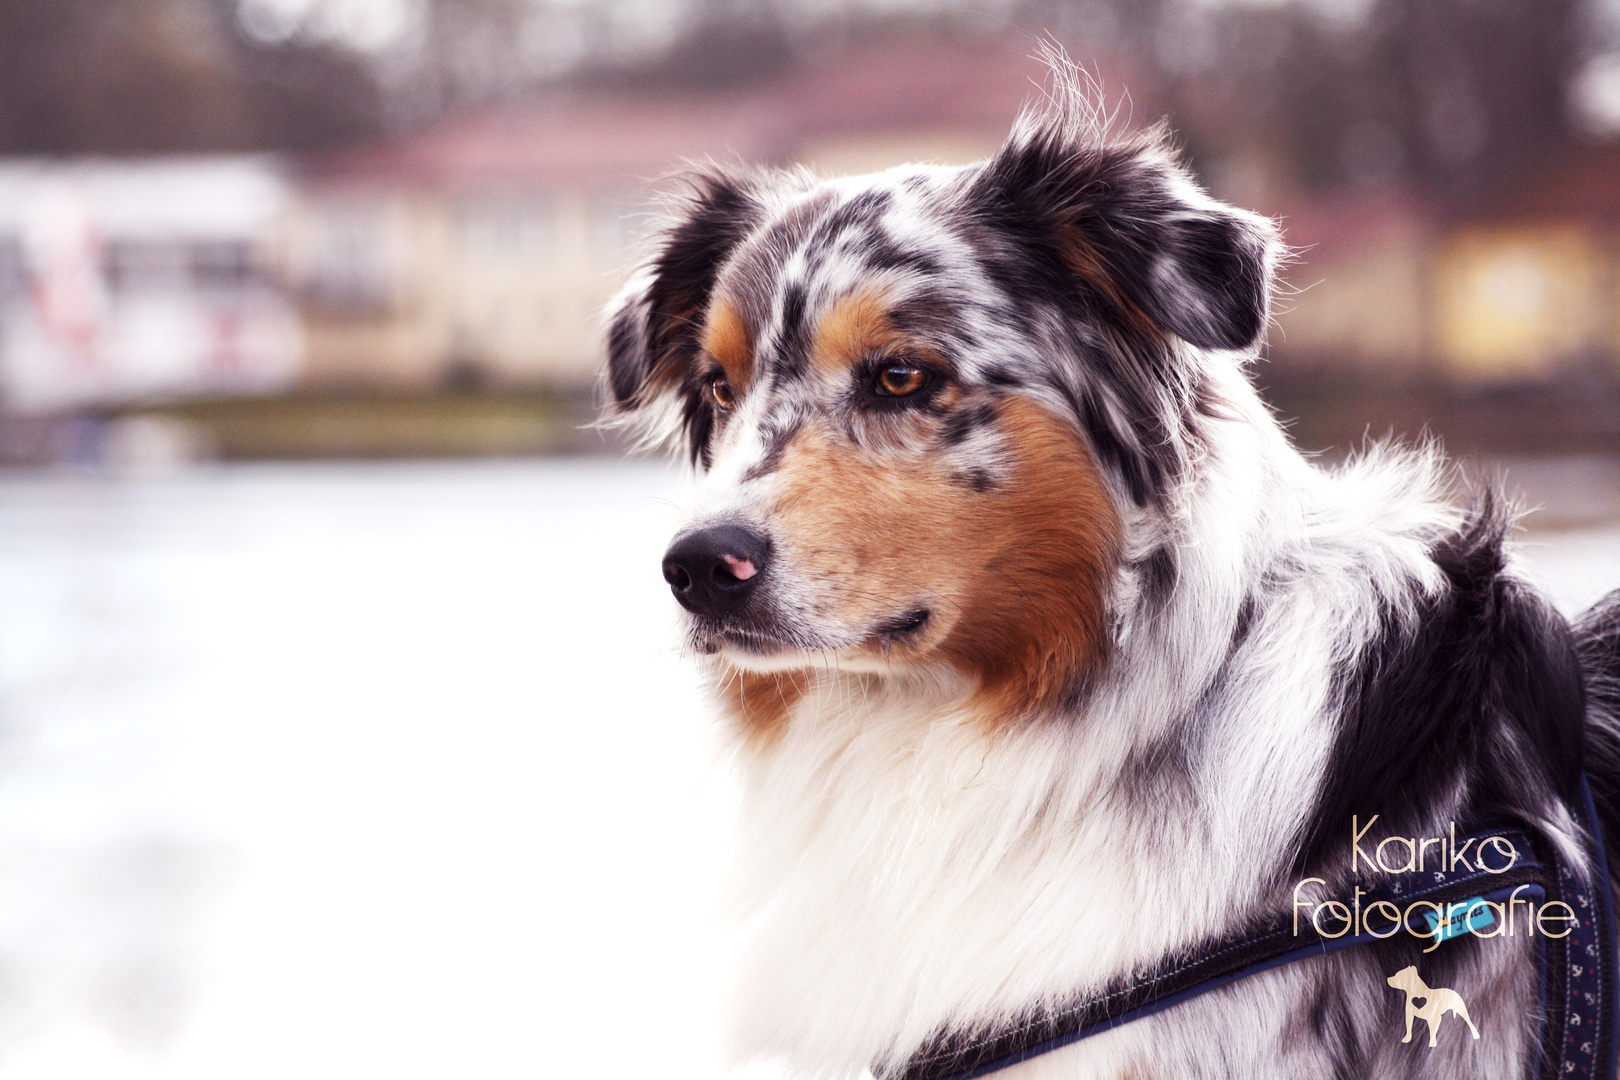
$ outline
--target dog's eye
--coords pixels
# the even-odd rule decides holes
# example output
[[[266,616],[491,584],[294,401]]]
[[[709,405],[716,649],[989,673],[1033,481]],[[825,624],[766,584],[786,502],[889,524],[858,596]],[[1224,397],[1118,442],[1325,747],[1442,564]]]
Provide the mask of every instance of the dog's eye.
[[[711,378],[708,384],[709,394],[720,409],[729,411],[736,405],[736,398],[725,375],[717,374]]]
[[[909,364],[891,364],[881,369],[878,373],[873,389],[879,396],[903,397],[915,394],[927,387],[930,381],[930,374],[924,369]]]

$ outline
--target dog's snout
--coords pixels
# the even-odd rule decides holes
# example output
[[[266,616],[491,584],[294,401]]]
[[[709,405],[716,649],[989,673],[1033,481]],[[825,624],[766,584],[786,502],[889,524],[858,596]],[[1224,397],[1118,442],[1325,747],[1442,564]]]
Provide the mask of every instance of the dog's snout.
[[[763,536],[741,525],[725,524],[701,529],[677,538],[666,553],[663,562],[663,574],[677,600],[688,610],[698,614],[720,616],[736,610],[756,587],[765,570],[769,555],[769,543]]]

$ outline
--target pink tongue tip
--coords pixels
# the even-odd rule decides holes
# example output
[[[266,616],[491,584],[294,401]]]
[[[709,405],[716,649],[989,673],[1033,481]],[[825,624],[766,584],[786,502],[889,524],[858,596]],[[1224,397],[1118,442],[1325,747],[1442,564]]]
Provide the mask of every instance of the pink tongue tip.
[[[739,581],[746,580],[756,575],[757,571],[751,560],[739,559],[730,555],[722,555],[721,557],[734,577]]]

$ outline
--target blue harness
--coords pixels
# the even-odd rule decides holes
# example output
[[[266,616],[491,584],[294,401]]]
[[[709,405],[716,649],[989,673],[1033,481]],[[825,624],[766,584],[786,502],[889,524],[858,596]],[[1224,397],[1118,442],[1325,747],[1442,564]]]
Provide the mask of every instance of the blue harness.
[[[1510,900],[1560,901],[1575,913],[1563,938],[1537,934],[1542,1022],[1538,1057],[1529,1077],[1538,1080],[1616,1080],[1617,1027],[1615,911],[1601,831],[1588,785],[1582,776],[1578,814],[1587,837],[1591,881],[1573,872],[1549,845],[1536,843],[1525,829],[1498,827],[1470,832],[1462,846],[1500,836],[1518,853],[1511,866],[1500,874],[1473,866],[1407,873],[1357,897],[1339,898],[1343,907],[1395,909],[1410,913],[1413,906],[1465,911],[1463,927],[1442,925],[1432,916],[1424,933],[1447,937],[1466,932],[1483,899],[1499,905]],[[1370,912],[1358,922],[1362,932],[1325,937],[1310,919],[1298,926],[1292,913],[1277,916],[1234,935],[1168,959],[1145,972],[1114,981],[1094,995],[1081,998],[1061,1010],[1042,1012],[989,1032],[938,1035],[898,1068],[877,1071],[880,1080],[972,1080],[1153,1014],[1245,978],[1289,963],[1388,938],[1403,927],[1394,919],[1375,920]]]

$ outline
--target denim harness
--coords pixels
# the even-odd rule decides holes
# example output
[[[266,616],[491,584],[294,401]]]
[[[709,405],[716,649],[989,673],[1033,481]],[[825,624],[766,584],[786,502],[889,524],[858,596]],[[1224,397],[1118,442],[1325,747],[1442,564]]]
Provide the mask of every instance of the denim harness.
[[[1616,916],[1602,836],[1588,784],[1582,776],[1576,816],[1584,828],[1592,879],[1587,881],[1561,860],[1549,844],[1535,842],[1524,828],[1508,826],[1471,830],[1462,841],[1501,837],[1511,843],[1519,858],[1501,874],[1477,868],[1408,872],[1361,894],[1361,910],[1383,899],[1406,913],[1416,900],[1443,906],[1484,899],[1501,905],[1511,897],[1543,903],[1560,900],[1574,912],[1575,922],[1564,938],[1536,934],[1542,1016],[1539,1051],[1529,1077],[1538,1080],[1616,1080]],[[874,1070],[881,1080],[972,1080],[1153,1014],[1245,978],[1293,962],[1386,938],[1402,928],[1386,917],[1376,926],[1370,916],[1362,924],[1368,932],[1326,938],[1311,922],[1296,929],[1292,912],[1168,959],[1146,971],[1120,979],[1058,1011],[1044,1011],[987,1033],[938,1035],[898,1068]],[[1337,897],[1349,909],[1353,897]]]

